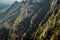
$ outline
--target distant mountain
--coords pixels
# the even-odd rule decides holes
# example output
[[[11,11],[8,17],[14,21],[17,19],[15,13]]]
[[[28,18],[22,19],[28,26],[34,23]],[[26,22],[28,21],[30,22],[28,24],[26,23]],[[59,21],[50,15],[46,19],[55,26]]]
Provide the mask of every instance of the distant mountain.
[[[7,40],[60,40],[60,33],[59,35],[60,31],[60,1],[58,0],[27,0],[19,2],[16,1],[5,11],[0,15],[0,28],[1,26],[0,31],[1,34],[0,35],[1,35],[0,38],[0,39]]]
[[[13,13],[16,9],[20,7],[19,4],[20,6],[19,2],[16,1],[15,3],[10,6],[12,7],[9,7],[6,11],[1,14],[1,18],[0,19],[2,18],[2,19],[6,16],[8,16]],[[4,16],[3,17],[3,15],[4,15]]]
[[[0,12],[3,12],[8,9],[10,5],[6,4],[1,4],[0,2]]]

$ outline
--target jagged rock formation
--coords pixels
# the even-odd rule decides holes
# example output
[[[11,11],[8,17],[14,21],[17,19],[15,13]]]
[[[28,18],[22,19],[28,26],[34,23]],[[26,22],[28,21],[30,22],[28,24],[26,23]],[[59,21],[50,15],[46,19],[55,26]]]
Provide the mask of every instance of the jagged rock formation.
[[[5,28],[1,28],[1,32],[2,32],[0,35],[2,34],[2,35],[6,34],[5,32],[4,34],[4,30],[8,32],[6,33],[8,34],[3,37],[4,36],[0,36],[0,39],[3,40],[1,39],[6,40],[60,40],[60,1],[58,0],[24,0],[21,2],[20,3],[16,1],[8,10],[3,13],[3,15],[1,15],[0,20],[0,26]]]

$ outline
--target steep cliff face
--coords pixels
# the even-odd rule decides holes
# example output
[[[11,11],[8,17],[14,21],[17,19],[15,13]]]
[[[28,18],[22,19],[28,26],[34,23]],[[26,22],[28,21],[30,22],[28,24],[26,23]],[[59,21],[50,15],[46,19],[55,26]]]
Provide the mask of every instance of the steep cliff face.
[[[50,32],[52,32],[52,30],[49,29],[53,29],[54,33],[56,35],[54,30],[56,29],[53,29],[53,28],[55,28],[54,26],[56,25],[54,21],[55,21],[55,17],[57,17],[57,16],[59,17],[60,13],[58,13],[58,11],[60,6],[60,4],[57,4],[58,0],[53,0],[53,1],[45,0],[43,3],[44,4],[41,9],[38,9],[38,11],[37,10],[35,14],[25,19],[25,20],[24,20],[18,26],[16,26],[18,28],[16,29],[18,31],[19,34],[21,34],[21,35],[17,35],[20,36],[20,38],[21,40],[55,40],[55,37],[53,37],[53,33],[50,34]],[[60,39],[57,37],[56,40]],[[60,26],[59,23],[57,23]],[[41,25],[39,26],[39,24]],[[46,4],[45,3],[46,2]],[[44,10],[42,11],[42,10]],[[56,21],[57,22],[57,20]],[[27,25],[27,24],[29,24]],[[50,24],[52,24],[50,25]],[[59,15],[58,15],[59,14]],[[30,19],[30,20],[29,19]],[[57,26],[56,26],[57,27]],[[59,31],[59,30],[58,30]],[[58,32],[59,33],[59,32]],[[57,35],[58,36],[58,35]]]
[[[19,3],[20,2],[16,2],[6,11],[4,12],[6,13],[2,13],[5,15],[1,15],[0,20],[0,26],[5,28],[1,28],[1,32],[2,32],[0,35],[2,34],[2,35],[6,34],[6,32],[4,33],[4,30],[7,31],[7,34],[8,35],[2,36],[0,37],[4,37],[0,39],[6,40],[4,39],[9,40],[60,40],[60,1],[58,0],[23,0],[23,1]]]

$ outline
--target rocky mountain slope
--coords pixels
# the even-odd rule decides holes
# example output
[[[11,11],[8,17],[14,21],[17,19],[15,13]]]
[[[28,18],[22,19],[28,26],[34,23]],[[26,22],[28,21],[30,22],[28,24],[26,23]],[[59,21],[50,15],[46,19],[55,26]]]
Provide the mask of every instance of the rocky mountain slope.
[[[0,28],[1,26],[0,31],[0,39],[3,40],[60,40],[60,0],[24,0],[26,1],[18,2],[17,1],[13,4],[12,4],[10,8],[3,13],[1,14],[0,19]]]

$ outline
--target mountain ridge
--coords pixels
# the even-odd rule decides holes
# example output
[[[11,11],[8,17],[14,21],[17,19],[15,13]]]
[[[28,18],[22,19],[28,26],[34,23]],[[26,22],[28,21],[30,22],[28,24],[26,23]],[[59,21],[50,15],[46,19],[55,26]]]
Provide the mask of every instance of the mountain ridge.
[[[42,0],[42,1],[42,2],[36,2],[39,1],[41,1],[41,0],[39,0],[35,1],[37,0],[28,0],[24,1],[20,2],[22,3],[16,2],[13,4],[12,4],[11,8],[8,10],[7,11],[5,14],[3,13],[5,15],[1,15],[2,18],[0,18],[0,25],[2,28],[1,27],[1,32],[4,33],[3,29],[4,30],[7,31],[8,29],[7,35],[6,32],[5,33],[6,35],[2,37],[5,38],[2,40],[6,39],[7,40],[60,40],[59,37],[60,39],[60,34],[59,36],[60,30],[60,26],[59,28],[60,24],[59,26],[60,22],[60,1],[58,0]],[[12,6],[13,6],[13,11],[12,10]],[[11,11],[13,12],[11,12],[9,11]],[[33,1],[35,2],[32,2]]]

